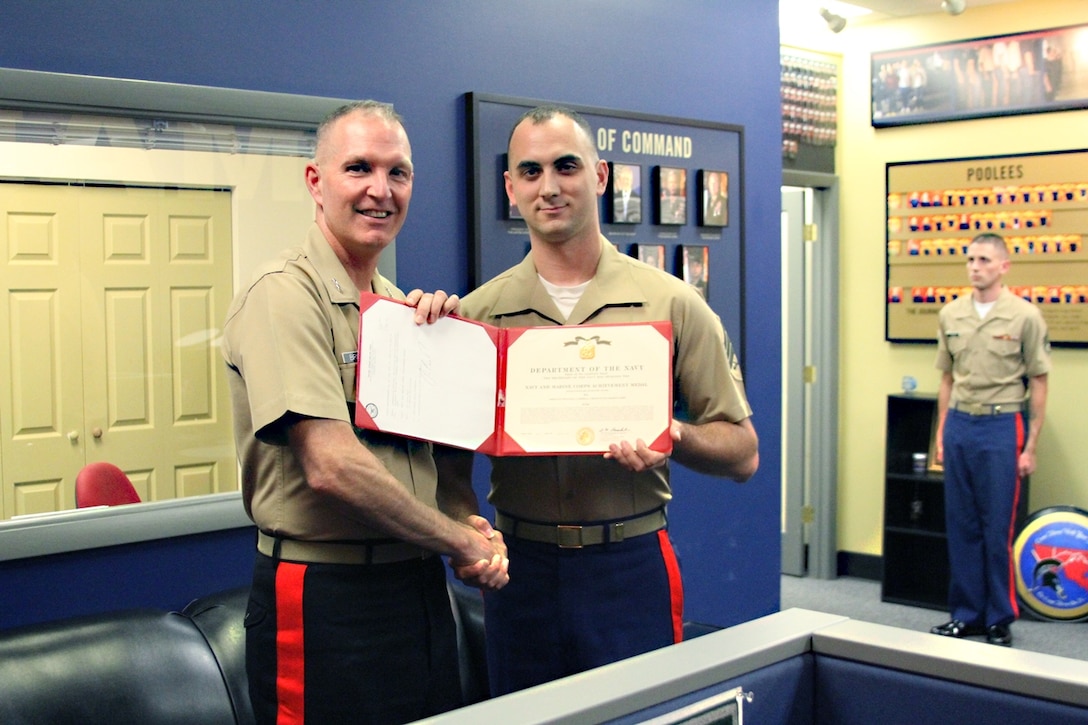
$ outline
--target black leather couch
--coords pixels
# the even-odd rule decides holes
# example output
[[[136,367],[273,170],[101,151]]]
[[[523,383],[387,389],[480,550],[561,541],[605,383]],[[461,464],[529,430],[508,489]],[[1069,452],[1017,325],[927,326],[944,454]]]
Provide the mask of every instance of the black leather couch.
[[[111,725],[124,724],[245,725],[253,722],[245,672],[243,621],[248,591],[243,587],[196,599],[180,612],[139,609],[77,618],[0,631],[0,723],[7,725],[50,724]],[[487,692],[486,667],[484,663],[482,600],[478,591],[451,583],[450,592],[458,627],[463,689],[467,704],[484,699]]]

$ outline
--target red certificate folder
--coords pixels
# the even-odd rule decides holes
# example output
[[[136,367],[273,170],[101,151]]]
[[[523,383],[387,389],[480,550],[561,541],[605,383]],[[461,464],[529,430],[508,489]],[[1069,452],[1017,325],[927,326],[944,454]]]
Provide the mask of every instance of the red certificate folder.
[[[653,450],[669,453],[673,445],[669,432],[672,416],[672,334],[670,321],[628,324],[500,328],[450,315],[433,324],[415,325],[412,308],[401,302],[366,292],[361,295],[355,426],[377,430],[499,456],[515,455],[602,454],[614,442],[643,440]]]

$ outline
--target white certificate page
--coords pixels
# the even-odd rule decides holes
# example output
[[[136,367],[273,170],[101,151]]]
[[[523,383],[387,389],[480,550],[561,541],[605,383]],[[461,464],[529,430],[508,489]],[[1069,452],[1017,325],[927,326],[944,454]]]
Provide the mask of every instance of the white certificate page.
[[[475,450],[494,433],[497,380],[497,357],[495,344],[483,326],[454,318],[443,318],[432,324],[415,325],[413,308],[393,300],[379,299],[361,312],[357,400],[378,430]]]

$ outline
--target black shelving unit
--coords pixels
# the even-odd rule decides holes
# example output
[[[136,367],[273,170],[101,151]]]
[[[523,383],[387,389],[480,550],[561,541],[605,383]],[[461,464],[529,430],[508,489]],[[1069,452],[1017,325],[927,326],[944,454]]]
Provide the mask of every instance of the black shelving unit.
[[[941,610],[947,609],[949,570],[945,526],[943,476],[940,471],[914,471],[914,453],[924,453],[929,456],[936,419],[936,396],[932,394],[898,394],[888,396],[883,539],[882,601],[918,606]]]
[[[940,470],[914,471],[913,454],[925,452],[929,456],[936,425],[937,400],[934,394],[890,394],[887,403],[887,437],[886,441],[883,562],[881,600],[946,611],[948,607],[949,565],[945,525],[944,476]],[[1030,477],[1021,480],[1021,492],[1014,531],[1018,533],[1024,527],[1029,509]]]

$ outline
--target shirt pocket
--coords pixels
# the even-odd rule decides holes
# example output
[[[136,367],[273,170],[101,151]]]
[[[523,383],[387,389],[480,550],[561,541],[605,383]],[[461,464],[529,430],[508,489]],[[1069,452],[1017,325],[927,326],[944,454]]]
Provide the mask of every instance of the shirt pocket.
[[[1000,357],[1004,358],[1015,357],[1020,358],[1022,349],[1022,342],[1019,335],[1007,331],[987,332],[986,347],[988,351]]]
[[[966,337],[962,335],[957,334],[955,335],[946,335],[945,342],[949,352],[954,358],[967,349],[968,341]]]

